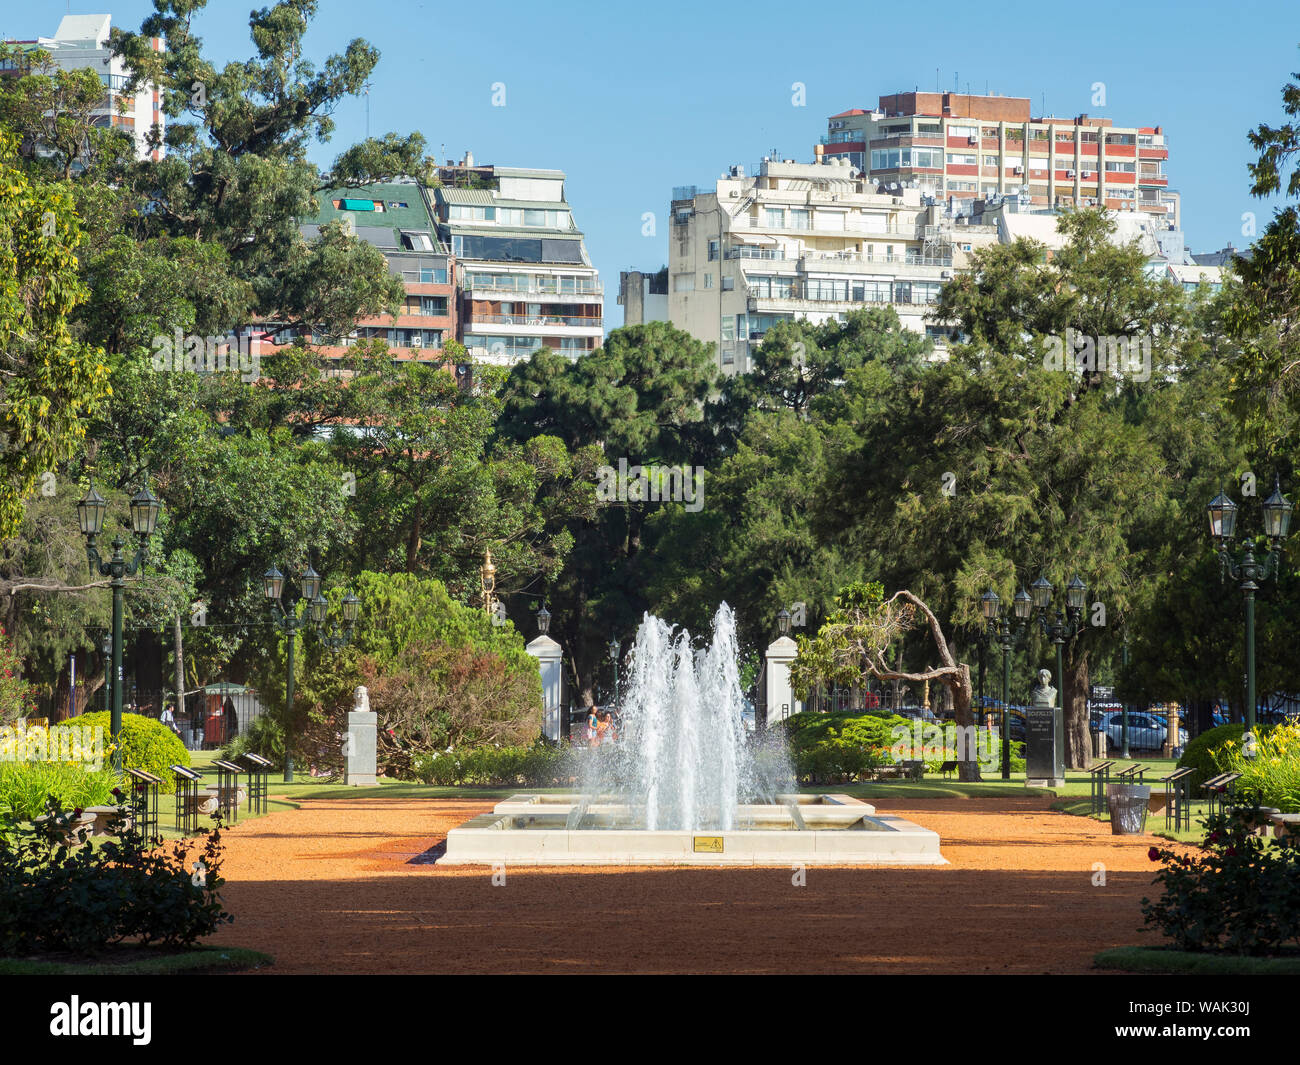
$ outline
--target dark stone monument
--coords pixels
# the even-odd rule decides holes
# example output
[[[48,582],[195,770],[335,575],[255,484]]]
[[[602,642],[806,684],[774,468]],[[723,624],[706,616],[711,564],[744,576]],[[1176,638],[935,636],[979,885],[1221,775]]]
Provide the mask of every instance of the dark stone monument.
[[[1063,741],[1064,731],[1063,710],[1056,702],[1057,691],[1051,685],[1050,670],[1043,669],[1038,672],[1039,683],[1031,692],[1031,704],[1026,711],[1026,746],[1027,786],[1059,787],[1065,785]]]

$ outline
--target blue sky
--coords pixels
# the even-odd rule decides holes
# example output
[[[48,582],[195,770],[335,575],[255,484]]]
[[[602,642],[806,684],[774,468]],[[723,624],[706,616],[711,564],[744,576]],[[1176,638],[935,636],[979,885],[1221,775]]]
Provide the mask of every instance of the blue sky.
[[[915,88],[941,88],[1031,97],[1034,113],[1109,117],[1118,125],[1163,125],[1170,143],[1169,184],[1183,195],[1183,227],[1194,252],[1244,244],[1242,214],[1253,210],[1262,228],[1271,208],[1247,195],[1248,130],[1261,122],[1282,123],[1280,88],[1300,66],[1300,6],[1293,0],[1137,0],[1057,5],[1009,0],[984,6],[941,0],[918,6],[835,3],[659,4],[496,2],[448,5],[416,0],[322,0],[306,43],[317,63],[362,36],[382,52],[369,97],[371,133],[421,131],[440,160],[472,150],[477,162],[566,170],[569,198],[607,290],[607,327],[622,324],[615,298],[620,269],[656,269],[667,260],[667,202],[675,185],[708,184],[730,164],[752,165],[771,149],[806,162],[831,113],[872,105],[880,93]],[[247,0],[213,0],[194,22],[209,55],[222,60],[248,57]],[[21,38],[53,34],[67,0],[26,0],[0,14],[0,36]],[[315,152],[322,165],[365,132],[365,103],[358,98],[337,108],[335,139]],[[109,10],[116,25],[135,28],[153,6],[142,0],[71,6],[73,14]],[[656,213],[656,236],[642,236],[642,215]],[[806,107],[792,106],[794,82],[806,85]],[[1105,83],[1106,107],[1091,104],[1095,82]],[[505,85],[505,107],[492,106],[493,84]]]

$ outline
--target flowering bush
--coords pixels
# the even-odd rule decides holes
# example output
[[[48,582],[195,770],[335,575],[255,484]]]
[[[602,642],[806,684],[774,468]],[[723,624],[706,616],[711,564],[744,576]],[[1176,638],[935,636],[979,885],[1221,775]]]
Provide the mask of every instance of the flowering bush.
[[[1214,750],[1215,763],[1221,771],[1241,773],[1234,786],[1237,795],[1262,806],[1275,807],[1284,812],[1300,812],[1300,724],[1292,722],[1256,733],[1254,757],[1246,757],[1240,741],[1230,740]]]
[[[19,677],[21,662],[4,628],[0,625],[0,726],[13,724],[16,720],[36,715],[33,689]]]
[[[1290,834],[1274,842],[1254,833],[1259,817],[1257,809],[1238,807],[1229,813],[1206,819],[1207,835],[1196,858],[1176,850],[1150,847],[1149,857],[1164,864],[1155,879],[1165,888],[1159,900],[1142,899],[1145,922],[1159,928],[1177,950],[1259,955],[1300,947],[1300,837]]]

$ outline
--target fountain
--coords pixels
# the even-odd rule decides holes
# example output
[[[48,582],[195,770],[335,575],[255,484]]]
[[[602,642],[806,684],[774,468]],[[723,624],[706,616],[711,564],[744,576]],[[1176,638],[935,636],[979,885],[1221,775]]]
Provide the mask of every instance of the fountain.
[[[617,746],[580,751],[584,761],[581,794],[517,794],[447,834],[446,854],[436,864],[621,865],[706,864],[944,864],[936,833],[899,818],[878,814],[873,806],[846,795],[794,794],[794,777],[785,748],[751,741],[744,728],[734,615],[724,602],[713,618],[713,637],[707,649],[694,649],[689,633],[648,614],[637,632],[622,715],[625,735]]]

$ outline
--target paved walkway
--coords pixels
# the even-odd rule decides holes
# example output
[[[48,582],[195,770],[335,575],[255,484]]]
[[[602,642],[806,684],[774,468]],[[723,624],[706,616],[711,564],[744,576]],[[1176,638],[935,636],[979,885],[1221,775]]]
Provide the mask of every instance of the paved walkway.
[[[273,971],[287,973],[601,972],[1087,972],[1098,949],[1154,941],[1154,933],[1142,933],[1141,900],[1157,867],[1146,857],[1153,837],[1111,837],[1108,825],[1050,811],[1048,797],[881,802],[879,808],[940,832],[949,867],[807,869],[805,887],[794,886],[790,869],[630,869],[507,870],[504,886],[493,886],[489,869],[409,864],[456,825],[493,805],[487,801],[384,799],[307,800],[298,811],[281,812],[239,825],[227,833],[225,902],[237,920],[211,940],[264,950],[277,958]],[[1106,886],[1094,886],[1095,862],[1105,865]]]

